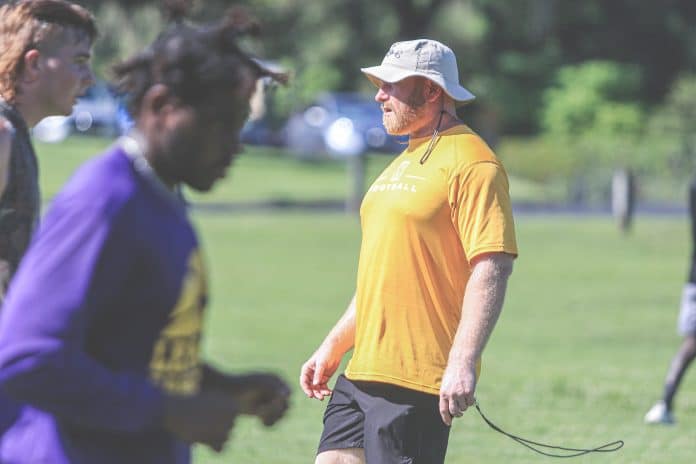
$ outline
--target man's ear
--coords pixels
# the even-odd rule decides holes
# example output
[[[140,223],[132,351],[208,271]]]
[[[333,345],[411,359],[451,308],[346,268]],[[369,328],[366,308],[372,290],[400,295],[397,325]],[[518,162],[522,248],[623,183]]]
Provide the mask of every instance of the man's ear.
[[[40,51],[34,48],[27,51],[23,56],[23,63],[21,80],[27,83],[32,83],[39,79],[41,72],[42,64],[40,59],[42,55]]]
[[[155,84],[148,89],[142,99],[141,106],[141,111],[146,113],[157,114],[167,109],[168,105],[172,103],[171,95],[167,86],[163,84]]]
[[[156,134],[161,131],[167,126],[168,116],[175,105],[175,101],[168,87],[163,84],[155,84],[146,91],[142,98],[138,112],[138,122],[139,126],[142,130]]]
[[[424,92],[426,101],[431,102],[436,102],[440,97],[444,93],[441,87],[429,80],[426,81]]]

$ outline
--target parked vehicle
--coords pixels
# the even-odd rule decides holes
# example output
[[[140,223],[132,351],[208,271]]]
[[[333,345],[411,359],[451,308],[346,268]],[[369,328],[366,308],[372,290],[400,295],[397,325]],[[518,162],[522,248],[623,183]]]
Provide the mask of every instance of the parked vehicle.
[[[243,144],[267,146],[280,146],[284,145],[284,138],[282,129],[276,130],[268,123],[268,121],[262,118],[262,119],[249,120],[243,127],[240,134],[240,140]]]
[[[32,135],[36,140],[47,143],[56,143],[60,142],[70,135],[72,130],[70,122],[66,116],[49,116],[42,119],[32,130]]]
[[[306,159],[326,157],[342,158],[353,156],[372,151],[395,154],[404,149],[399,138],[387,134],[382,124],[382,114],[378,104],[374,101],[360,94],[352,93],[328,93],[321,95],[313,104],[290,116],[284,130],[286,145],[295,156]]]

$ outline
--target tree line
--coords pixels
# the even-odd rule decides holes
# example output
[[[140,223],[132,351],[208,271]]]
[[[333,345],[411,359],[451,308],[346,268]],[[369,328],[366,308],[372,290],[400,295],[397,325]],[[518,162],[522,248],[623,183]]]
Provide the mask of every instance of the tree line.
[[[694,70],[696,63],[696,3],[691,0],[585,0],[581,2],[558,0],[388,0],[377,2],[370,0],[193,0],[192,18],[207,19],[219,16],[231,3],[247,6],[263,25],[264,33],[258,53],[278,60],[294,74],[293,85],[278,110],[282,112],[307,101],[322,90],[346,90],[369,91],[369,84],[360,76],[359,67],[379,62],[388,46],[394,41],[427,36],[448,43],[457,53],[462,81],[483,97],[470,111],[505,133],[534,134],[543,130],[544,94],[557,83],[562,68],[590,61],[607,61],[629,66],[632,79],[637,79],[626,98],[638,103],[646,110],[662,102],[679,75]],[[160,14],[161,0],[83,0],[97,15],[103,30],[97,53],[100,73],[106,74],[107,63],[131,51],[162,29],[164,21]]]

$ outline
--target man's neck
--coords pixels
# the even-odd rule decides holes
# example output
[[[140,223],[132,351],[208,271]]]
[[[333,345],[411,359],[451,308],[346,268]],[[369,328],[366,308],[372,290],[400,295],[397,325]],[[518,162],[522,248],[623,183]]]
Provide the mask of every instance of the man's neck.
[[[427,120],[428,122],[419,128],[413,131],[409,136],[413,138],[430,137],[437,129],[440,133],[462,123],[455,115],[445,110],[443,110],[431,115]]]
[[[13,105],[20,114],[26,123],[27,127],[31,128],[35,126],[42,119],[47,116],[37,105],[33,105],[30,101],[24,101],[18,98],[14,105]]]
[[[176,183],[167,179],[159,172],[156,163],[157,158],[146,138],[138,129],[133,129],[125,136],[119,140],[126,153],[133,159],[140,159],[139,166],[150,174],[168,191],[173,191],[178,187]]]

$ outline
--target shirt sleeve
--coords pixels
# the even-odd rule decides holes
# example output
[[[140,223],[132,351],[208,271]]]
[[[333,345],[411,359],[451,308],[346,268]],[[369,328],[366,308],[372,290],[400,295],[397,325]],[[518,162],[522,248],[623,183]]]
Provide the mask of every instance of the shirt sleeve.
[[[115,213],[92,205],[77,205],[64,202],[49,213],[23,261],[13,281],[0,317],[0,387],[15,398],[82,426],[128,432],[143,430],[157,423],[163,414],[163,393],[142,375],[112,371],[88,355],[85,349],[89,320],[99,310],[100,302],[117,294],[130,268],[133,258],[129,250],[135,240],[125,206]],[[101,269],[108,267],[112,277],[95,279],[97,265]]]
[[[502,167],[498,163],[486,161],[472,163],[452,178],[449,187],[449,199],[452,211],[452,219],[459,233],[461,242],[467,258],[470,261],[480,254],[498,252],[504,252],[516,256],[518,253],[507,177]]]

